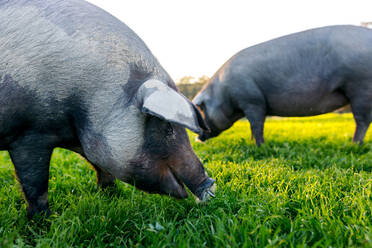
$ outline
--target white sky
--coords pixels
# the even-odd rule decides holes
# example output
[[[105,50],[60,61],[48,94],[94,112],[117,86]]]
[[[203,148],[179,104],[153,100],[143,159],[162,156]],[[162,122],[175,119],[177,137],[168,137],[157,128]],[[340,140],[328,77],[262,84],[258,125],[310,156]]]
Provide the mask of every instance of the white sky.
[[[203,75],[212,76],[222,64],[234,54],[246,47],[283,35],[316,27],[339,24],[354,24],[358,25],[363,21],[372,21],[372,0],[311,0],[305,1],[299,0],[182,0],[89,0],[88,1],[106,10],[124,22],[142,38],[159,61],[172,77],[176,81],[184,76],[191,76],[198,77]]]

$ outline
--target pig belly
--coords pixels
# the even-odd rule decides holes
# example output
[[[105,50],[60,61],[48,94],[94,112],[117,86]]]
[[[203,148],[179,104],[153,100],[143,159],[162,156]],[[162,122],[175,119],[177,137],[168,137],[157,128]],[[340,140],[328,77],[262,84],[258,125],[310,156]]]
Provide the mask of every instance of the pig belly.
[[[312,116],[326,113],[331,112],[348,104],[349,102],[345,95],[341,92],[336,91],[331,93],[325,94],[321,96],[314,94],[296,94],[279,97],[281,98],[272,97],[267,99],[268,106],[267,107],[267,114],[270,115],[289,117]]]

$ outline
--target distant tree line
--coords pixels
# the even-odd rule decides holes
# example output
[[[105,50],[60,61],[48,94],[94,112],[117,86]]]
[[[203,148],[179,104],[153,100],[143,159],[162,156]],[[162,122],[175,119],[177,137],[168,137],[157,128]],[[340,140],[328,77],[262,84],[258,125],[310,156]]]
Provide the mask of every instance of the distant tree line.
[[[178,88],[181,93],[191,100],[202,88],[208,81],[209,79],[209,77],[205,76],[200,77],[197,79],[191,76],[187,76],[183,77],[176,83]]]

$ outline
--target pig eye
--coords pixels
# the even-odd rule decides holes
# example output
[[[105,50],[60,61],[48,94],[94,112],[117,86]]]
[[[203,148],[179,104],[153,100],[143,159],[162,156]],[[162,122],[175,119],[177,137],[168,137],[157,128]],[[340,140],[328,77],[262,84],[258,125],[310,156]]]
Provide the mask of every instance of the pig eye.
[[[167,127],[166,131],[166,135],[169,136],[173,135],[174,131],[172,125],[170,123],[166,123],[168,124]]]

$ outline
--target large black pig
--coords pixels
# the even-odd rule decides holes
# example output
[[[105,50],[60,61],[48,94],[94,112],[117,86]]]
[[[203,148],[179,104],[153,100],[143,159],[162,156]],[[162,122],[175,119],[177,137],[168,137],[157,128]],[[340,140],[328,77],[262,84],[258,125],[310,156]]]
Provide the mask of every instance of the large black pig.
[[[98,184],[104,187],[113,183],[114,178],[134,184],[139,188],[149,192],[166,194],[179,198],[187,197],[184,184],[201,200],[207,199],[214,181],[207,176],[201,163],[193,151],[184,126],[199,134],[208,129],[195,106],[178,92],[174,83],[140,38],[124,24],[106,12],[82,0],[13,0],[0,2],[0,149],[8,150],[15,167],[17,175],[28,203],[28,215],[41,214],[49,214],[48,199],[48,184],[50,155],[55,147],[62,147],[78,152],[94,165],[97,172]]]
[[[202,111],[211,132],[204,132],[198,137],[202,141],[215,136],[227,129],[237,120],[246,116],[251,125],[251,130],[258,146],[264,142],[263,132],[266,115],[283,116],[310,116],[326,113],[337,109],[350,103],[356,123],[356,129],[353,141],[361,144],[372,119],[372,30],[366,28],[354,26],[330,26],[297,33],[272,40],[244,49],[235,55],[220,68],[193,101]]]

